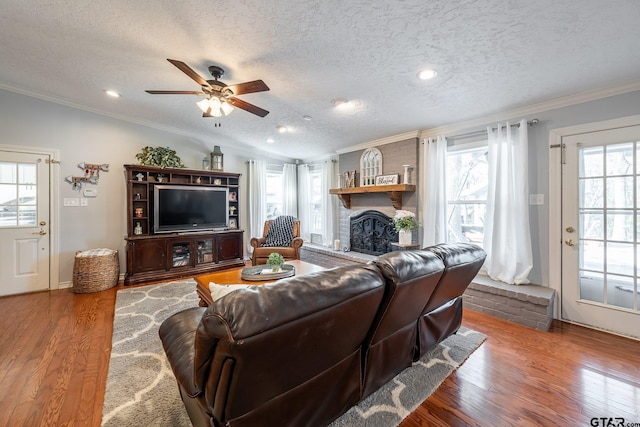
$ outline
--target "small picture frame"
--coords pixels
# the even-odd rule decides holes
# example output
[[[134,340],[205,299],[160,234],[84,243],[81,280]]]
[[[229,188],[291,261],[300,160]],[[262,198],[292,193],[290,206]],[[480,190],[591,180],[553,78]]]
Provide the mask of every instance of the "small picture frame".
[[[237,193],[235,192],[230,192],[229,195],[229,201],[233,201],[233,202],[237,201]]]
[[[375,185],[378,186],[390,185],[394,185],[399,183],[399,174],[388,174],[386,175],[377,175],[375,178]]]
[[[237,229],[237,220],[235,219],[230,219],[229,222],[229,228],[232,229]]]
[[[215,186],[216,185],[222,185],[222,179],[218,178],[215,178],[213,182]]]

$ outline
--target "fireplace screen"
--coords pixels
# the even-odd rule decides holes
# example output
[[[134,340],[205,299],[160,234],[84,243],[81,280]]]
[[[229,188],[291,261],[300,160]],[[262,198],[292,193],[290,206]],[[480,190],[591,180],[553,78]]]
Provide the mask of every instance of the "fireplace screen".
[[[398,242],[398,235],[393,225],[391,218],[381,212],[373,210],[368,210],[350,217],[350,247],[352,251],[373,255],[380,255],[392,251],[391,242]]]

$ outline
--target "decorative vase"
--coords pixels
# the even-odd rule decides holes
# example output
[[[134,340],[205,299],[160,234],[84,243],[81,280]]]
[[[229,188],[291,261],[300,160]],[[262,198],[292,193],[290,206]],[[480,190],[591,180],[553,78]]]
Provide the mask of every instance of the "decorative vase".
[[[398,234],[399,236],[399,242],[397,242],[401,245],[410,245],[412,242],[412,234],[411,230],[400,230]]]

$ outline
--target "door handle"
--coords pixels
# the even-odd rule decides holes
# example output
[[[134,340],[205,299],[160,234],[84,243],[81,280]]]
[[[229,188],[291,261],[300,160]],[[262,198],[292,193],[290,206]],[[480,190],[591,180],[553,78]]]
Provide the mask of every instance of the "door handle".
[[[574,246],[575,244],[575,242],[573,240],[569,239],[564,241],[567,246]]]
[[[48,233],[43,229],[42,228],[39,232],[35,232],[31,234],[38,235],[45,235]]]

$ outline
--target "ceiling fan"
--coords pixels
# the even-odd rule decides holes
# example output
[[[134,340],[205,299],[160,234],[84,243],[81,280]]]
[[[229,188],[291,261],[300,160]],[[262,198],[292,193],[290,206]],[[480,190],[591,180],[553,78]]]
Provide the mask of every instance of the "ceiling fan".
[[[235,96],[251,93],[266,91],[270,90],[268,86],[261,80],[257,80],[239,84],[232,85],[228,85],[218,80],[224,73],[224,70],[217,66],[209,66],[208,70],[214,78],[213,80],[206,80],[186,64],[181,61],[170,59],[166,59],[201,86],[201,91],[179,91],[157,90],[145,90],[150,94],[167,94],[171,95],[180,94],[205,96],[208,97],[196,103],[203,112],[203,117],[217,117],[230,114],[234,107],[236,107],[261,117],[264,117],[270,112],[238,98]]]

